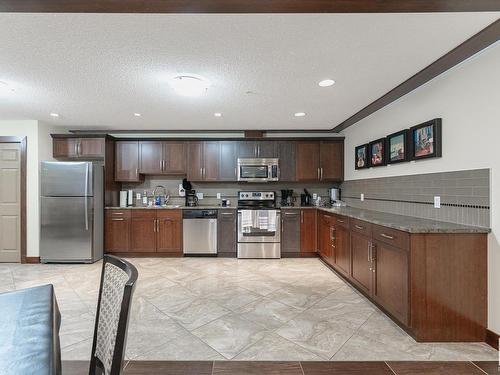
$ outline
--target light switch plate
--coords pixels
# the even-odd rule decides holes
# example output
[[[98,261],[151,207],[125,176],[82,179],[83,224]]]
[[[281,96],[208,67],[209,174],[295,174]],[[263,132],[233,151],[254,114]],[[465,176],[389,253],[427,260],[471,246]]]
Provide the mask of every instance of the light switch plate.
[[[316,200],[317,198],[317,194],[315,193],[314,192],[312,196],[313,200]]]
[[[360,196],[360,200],[363,201],[364,201],[364,193],[361,193]]]
[[[434,196],[434,208],[441,208],[440,196]]]
[[[221,199],[221,193],[217,193],[217,199]]]
[[[196,194],[197,198],[200,200],[204,199],[203,198],[203,193],[199,192],[197,193]]]

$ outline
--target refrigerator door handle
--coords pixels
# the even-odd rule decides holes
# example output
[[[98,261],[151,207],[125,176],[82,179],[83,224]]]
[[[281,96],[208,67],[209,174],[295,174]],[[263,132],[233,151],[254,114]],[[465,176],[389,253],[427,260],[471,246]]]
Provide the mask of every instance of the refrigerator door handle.
[[[85,213],[85,228],[88,232],[89,228],[88,217],[88,191],[89,171],[89,165],[87,162],[86,166],[85,179],[85,209],[84,207]]]

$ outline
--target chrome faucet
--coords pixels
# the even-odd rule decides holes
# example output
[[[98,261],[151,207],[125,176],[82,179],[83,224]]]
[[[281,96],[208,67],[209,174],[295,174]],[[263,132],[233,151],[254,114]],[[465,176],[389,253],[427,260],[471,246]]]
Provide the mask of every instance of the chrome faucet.
[[[154,188],[153,192],[153,196],[156,198],[157,196],[161,197],[162,195],[165,199],[164,204],[168,204],[167,203],[169,199],[169,195],[168,197],[167,194],[166,188],[162,185],[158,185]],[[163,195],[156,194],[158,189],[162,189],[163,191]]]

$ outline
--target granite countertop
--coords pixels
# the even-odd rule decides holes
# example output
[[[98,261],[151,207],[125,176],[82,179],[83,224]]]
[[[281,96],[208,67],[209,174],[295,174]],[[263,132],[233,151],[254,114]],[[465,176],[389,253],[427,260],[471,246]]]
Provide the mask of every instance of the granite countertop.
[[[345,216],[365,221],[371,223],[411,233],[489,233],[492,229],[484,227],[478,227],[452,223],[401,215],[394,214],[362,209],[350,207],[334,207],[330,208],[324,207],[305,207],[295,206],[293,207],[282,207],[282,209],[288,209],[317,208],[318,210]]]
[[[159,206],[145,207],[140,206],[122,207],[115,206],[109,207],[105,207],[105,209],[110,210],[138,209],[159,210],[179,209],[181,210],[196,209],[238,209],[234,206],[225,207],[213,205],[199,205],[194,207],[190,207],[179,205],[166,205],[168,206],[163,206],[157,207]]]

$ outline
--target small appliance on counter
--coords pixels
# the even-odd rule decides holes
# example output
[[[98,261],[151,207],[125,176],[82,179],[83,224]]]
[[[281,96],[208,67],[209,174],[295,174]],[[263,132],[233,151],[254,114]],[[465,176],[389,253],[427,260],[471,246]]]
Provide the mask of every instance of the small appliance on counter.
[[[185,191],[185,206],[188,207],[196,207],[198,204],[198,198],[196,194],[196,190],[192,190],[192,184],[185,178],[184,177],[182,184],[183,187]]]
[[[330,204],[333,204],[337,202],[337,201],[341,201],[341,192],[340,188],[330,188],[329,190]]]
[[[284,189],[282,190],[281,191],[281,200],[280,205],[283,206],[293,206],[294,204],[293,193],[293,189]]]
[[[313,202],[312,201],[312,197],[310,193],[305,189],[303,194],[301,194],[301,206],[312,206]]]

